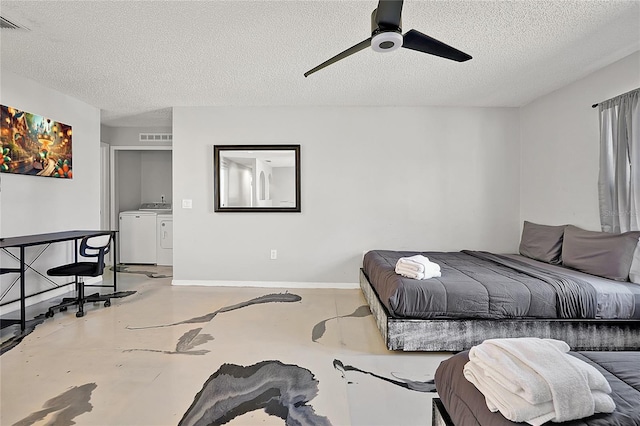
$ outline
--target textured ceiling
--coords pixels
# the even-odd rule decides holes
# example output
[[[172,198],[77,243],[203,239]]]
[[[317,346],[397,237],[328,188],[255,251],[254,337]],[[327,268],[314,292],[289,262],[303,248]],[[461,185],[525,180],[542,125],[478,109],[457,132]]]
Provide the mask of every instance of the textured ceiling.
[[[103,124],[114,126],[170,126],[172,106],[285,105],[360,105],[521,106],[640,49],[640,1],[431,1],[405,0],[403,11],[403,32],[414,28],[474,56],[471,61],[459,63],[406,49],[383,54],[366,49],[306,78],[302,73],[370,36],[370,15],[378,1],[13,1],[1,0],[0,15],[30,30],[1,30],[1,70],[9,70],[101,108]]]

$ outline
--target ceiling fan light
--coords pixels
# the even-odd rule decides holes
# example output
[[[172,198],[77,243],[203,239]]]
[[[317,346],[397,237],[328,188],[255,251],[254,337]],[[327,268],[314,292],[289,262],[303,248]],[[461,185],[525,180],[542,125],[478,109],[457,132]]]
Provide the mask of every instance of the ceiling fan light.
[[[390,52],[395,50],[401,47],[403,43],[403,38],[401,34],[393,31],[389,31],[387,32],[382,32],[372,37],[371,44],[372,49],[377,52]]]

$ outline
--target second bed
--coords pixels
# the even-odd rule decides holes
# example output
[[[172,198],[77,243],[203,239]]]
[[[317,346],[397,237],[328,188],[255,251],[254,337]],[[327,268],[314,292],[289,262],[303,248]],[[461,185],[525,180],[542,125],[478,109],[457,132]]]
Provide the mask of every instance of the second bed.
[[[575,350],[640,350],[640,286],[631,282],[617,281],[534,260],[520,255],[503,255],[474,251],[448,252],[427,252],[374,250],[365,254],[360,279],[362,289],[389,349],[416,351],[457,351],[464,350],[489,338],[529,336],[565,340]],[[421,254],[441,266],[442,276],[425,280],[416,280],[403,277],[394,271],[398,258],[411,256]]]

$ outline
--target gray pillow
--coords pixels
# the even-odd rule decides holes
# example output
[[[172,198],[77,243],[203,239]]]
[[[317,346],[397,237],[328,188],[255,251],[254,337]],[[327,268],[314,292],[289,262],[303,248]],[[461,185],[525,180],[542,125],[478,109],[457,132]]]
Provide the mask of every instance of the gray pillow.
[[[548,263],[555,264],[562,264],[562,247],[564,230],[565,226],[550,226],[537,224],[526,221],[525,220],[519,249],[519,253],[524,256]]]
[[[562,249],[563,265],[572,268],[594,275],[620,281],[628,281],[630,269],[638,243],[640,232],[635,231],[619,234],[614,234],[602,232],[587,231],[568,224],[564,233],[564,239]]]
[[[640,240],[635,250],[633,260],[630,268],[629,275],[629,280],[634,283],[640,284]]]

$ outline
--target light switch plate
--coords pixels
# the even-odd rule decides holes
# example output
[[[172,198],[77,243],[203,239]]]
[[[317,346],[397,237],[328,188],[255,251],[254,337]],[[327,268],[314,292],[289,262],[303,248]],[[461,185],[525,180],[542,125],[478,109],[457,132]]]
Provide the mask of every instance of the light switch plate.
[[[191,209],[192,207],[192,200],[190,199],[183,199],[182,202],[182,208],[185,209]]]

